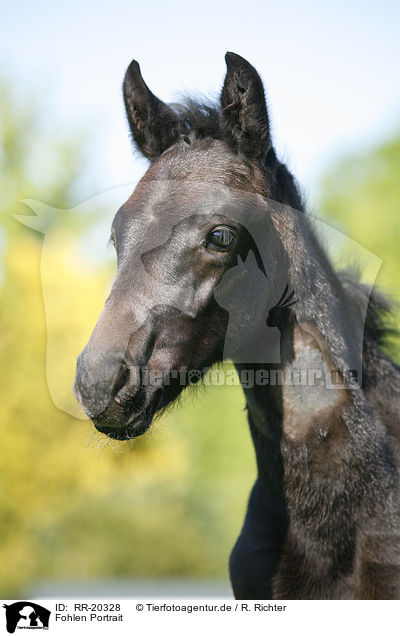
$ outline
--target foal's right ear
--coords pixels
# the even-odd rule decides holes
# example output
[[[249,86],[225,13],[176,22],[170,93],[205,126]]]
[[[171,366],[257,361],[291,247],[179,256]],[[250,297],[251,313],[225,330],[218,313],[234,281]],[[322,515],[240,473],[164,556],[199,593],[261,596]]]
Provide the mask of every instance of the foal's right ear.
[[[123,95],[128,121],[134,142],[145,157],[151,160],[155,159],[165,150],[176,142],[179,137],[179,117],[172,108],[157,98],[149,89],[143,80],[138,62],[133,59],[126,72],[123,84]]]
[[[271,147],[270,130],[268,114],[262,81],[256,70],[247,60],[232,52],[228,52],[225,57],[227,72],[221,95],[221,103],[224,129],[226,135],[237,152],[251,159],[261,159]]]

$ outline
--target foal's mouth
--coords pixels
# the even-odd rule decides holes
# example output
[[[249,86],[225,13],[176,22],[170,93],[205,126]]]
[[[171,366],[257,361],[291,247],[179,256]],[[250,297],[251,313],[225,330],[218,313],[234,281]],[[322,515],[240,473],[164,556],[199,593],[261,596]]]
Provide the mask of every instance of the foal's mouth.
[[[104,425],[101,419],[95,418],[92,420],[97,430],[110,438],[117,440],[124,441],[138,437],[144,434],[150,426],[152,418],[143,417],[142,414],[138,414],[122,428]]]
[[[163,388],[159,387],[149,395],[145,393],[142,397],[139,393],[144,393],[145,389],[139,389],[137,399],[128,400],[121,404],[114,398],[112,398],[104,411],[98,415],[91,418],[97,430],[111,438],[117,440],[126,440],[133,439],[142,435],[148,430],[156,413],[167,404]],[[139,399],[142,403],[139,409],[137,404]]]
[[[149,428],[155,415],[172,401],[180,391],[177,387],[167,386],[161,381],[155,384],[147,381],[142,369],[140,369],[140,381],[136,384],[129,383],[130,370],[125,363],[121,368],[107,405],[102,412],[95,414],[93,412],[88,414],[94,425],[99,432],[115,440],[129,440],[143,435]]]

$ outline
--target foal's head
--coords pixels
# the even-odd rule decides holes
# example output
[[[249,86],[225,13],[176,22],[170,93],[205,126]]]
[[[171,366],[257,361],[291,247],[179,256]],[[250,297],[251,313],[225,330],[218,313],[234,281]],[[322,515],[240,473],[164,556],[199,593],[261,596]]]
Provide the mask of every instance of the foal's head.
[[[227,72],[218,107],[191,102],[173,106],[165,104],[152,94],[143,80],[137,62],[133,61],[127,70],[123,88],[126,111],[133,139],[138,149],[151,161],[151,165],[129,199],[118,211],[112,224],[111,235],[118,256],[118,270],[111,292],[88,343],[78,358],[74,391],[83,408],[101,432],[118,439],[127,439],[141,434],[148,428],[155,413],[172,401],[187,383],[188,375],[181,370],[204,369],[224,358],[224,340],[230,315],[215,299],[214,290],[223,283],[224,272],[245,261],[250,253],[268,283],[278,258],[279,242],[268,214],[270,200],[300,208],[300,201],[292,177],[277,159],[271,143],[269,124],[262,82],[254,68],[238,55],[227,53]],[[249,323],[265,322],[265,306],[241,307],[239,302],[238,310]],[[224,296],[235,300],[235,276],[229,276]]]

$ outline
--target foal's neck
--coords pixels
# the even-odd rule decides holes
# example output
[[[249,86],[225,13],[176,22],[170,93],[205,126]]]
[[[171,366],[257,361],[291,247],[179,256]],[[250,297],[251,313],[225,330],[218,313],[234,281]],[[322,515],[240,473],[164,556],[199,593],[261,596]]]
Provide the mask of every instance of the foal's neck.
[[[285,219],[285,211],[280,211],[273,223],[283,242],[292,246],[293,252],[290,256],[287,277],[289,290],[293,290],[297,303],[289,308],[283,308],[278,316],[275,310],[268,315],[268,300],[265,309],[265,318],[269,327],[279,328],[281,343],[281,364],[254,365],[236,364],[239,375],[245,370],[256,380],[251,388],[242,384],[246,398],[251,431],[256,452],[260,480],[264,481],[278,494],[282,486],[282,466],[281,445],[282,440],[292,444],[305,444],[316,435],[326,435],[332,425],[336,425],[338,415],[351,406],[356,384],[360,379],[363,329],[363,307],[354,305],[316,239],[305,214],[301,213],[293,215],[289,209]],[[256,371],[264,368],[264,382],[258,385]]]

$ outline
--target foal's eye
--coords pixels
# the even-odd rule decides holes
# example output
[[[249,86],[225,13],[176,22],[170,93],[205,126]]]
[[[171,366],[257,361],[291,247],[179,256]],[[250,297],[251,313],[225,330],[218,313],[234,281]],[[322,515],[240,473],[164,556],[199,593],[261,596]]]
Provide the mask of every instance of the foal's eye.
[[[226,250],[232,246],[234,242],[236,237],[235,232],[231,228],[225,227],[219,227],[213,230],[207,237],[207,246],[212,248],[216,248],[220,250]]]

